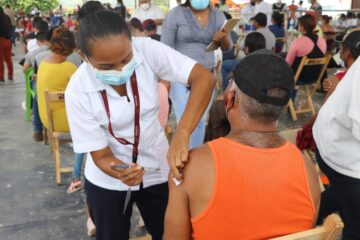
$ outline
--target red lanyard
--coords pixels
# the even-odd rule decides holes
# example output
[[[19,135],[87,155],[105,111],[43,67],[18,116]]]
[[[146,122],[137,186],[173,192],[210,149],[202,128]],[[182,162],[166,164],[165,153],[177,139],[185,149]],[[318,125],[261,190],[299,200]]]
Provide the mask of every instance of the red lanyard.
[[[112,136],[113,137],[120,143],[124,145],[133,145],[132,159],[133,163],[137,162],[138,153],[138,149],[140,134],[140,101],[137,83],[137,80],[135,72],[134,73],[131,77],[131,85],[133,93],[134,103],[135,107],[134,128],[134,143],[132,143],[123,138],[119,138],[115,136],[112,127],[110,119],[110,112],[109,105],[107,97],[106,90],[104,90],[100,91],[104,104],[108,118],[109,121],[108,126],[109,131]]]

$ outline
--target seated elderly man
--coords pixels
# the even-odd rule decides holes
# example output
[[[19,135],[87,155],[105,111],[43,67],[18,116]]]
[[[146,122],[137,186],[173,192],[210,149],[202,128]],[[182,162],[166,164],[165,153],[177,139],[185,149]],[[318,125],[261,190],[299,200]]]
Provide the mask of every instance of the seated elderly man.
[[[233,72],[234,78],[225,93],[225,107],[232,131],[226,137],[217,139],[191,151],[188,162],[183,171],[183,181],[178,187],[170,177],[169,181],[170,193],[165,222],[165,233],[164,238],[173,240],[182,239],[267,239],[306,230],[312,228],[316,222],[318,207],[320,199],[320,190],[317,173],[311,160],[304,158],[296,146],[285,140],[275,131],[279,117],[289,101],[294,85],[293,74],[291,69],[283,59],[270,51],[263,49],[250,54],[239,63]]]

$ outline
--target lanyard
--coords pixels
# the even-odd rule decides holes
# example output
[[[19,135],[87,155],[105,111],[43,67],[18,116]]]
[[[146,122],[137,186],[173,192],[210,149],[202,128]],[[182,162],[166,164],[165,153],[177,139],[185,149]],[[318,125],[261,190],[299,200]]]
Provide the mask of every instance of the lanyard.
[[[137,79],[135,71],[134,73],[131,77],[131,86],[133,93],[134,103],[135,107],[134,126],[134,143],[132,143],[123,138],[120,138],[116,137],[113,131],[112,126],[110,119],[110,112],[109,105],[107,97],[106,90],[104,90],[100,91],[104,104],[109,122],[108,124],[108,128],[111,135],[113,137],[120,143],[124,145],[133,145],[132,158],[132,162],[135,163],[137,162],[138,153],[138,149],[140,134],[140,101],[137,83]]]

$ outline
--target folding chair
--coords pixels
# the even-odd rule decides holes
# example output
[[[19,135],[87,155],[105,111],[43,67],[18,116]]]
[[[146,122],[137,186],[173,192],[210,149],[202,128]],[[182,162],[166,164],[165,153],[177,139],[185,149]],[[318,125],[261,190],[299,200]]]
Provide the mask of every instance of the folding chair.
[[[54,128],[53,120],[52,115],[52,109],[51,104],[55,102],[64,102],[64,92],[50,92],[47,90],[45,90],[46,108],[48,120],[48,126],[47,133],[51,149],[51,151],[55,161],[56,184],[61,184],[61,173],[68,173],[73,171],[73,167],[61,167],[61,158],[59,146],[61,144],[71,142],[71,138],[60,138],[61,135],[68,132],[57,132]]]
[[[342,231],[343,227],[344,227],[343,223],[341,219],[338,215],[334,214],[332,214],[326,218],[322,226],[309,230],[296,233],[276,238],[271,239],[273,240],[337,240]]]
[[[305,67],[313,66],[317,66],[321,67],[316,81],[312,81],[308,84],[302,85],[297,85],[295,86],[295,90],[304,89],[306,96],[306,103],[304,108],[300,107],[296,109],[292,98],[289,102],[289,107],[293,121],[297,121],[297,114],[310,112],[314,115],[316,112],[313,103],[312,99],[314,94],[320,83],[327,68],[327,66],[331,58],[331,56],[327,54],[322,58],[313,58],[311,59],[307,57],[303,57],[301,62],[295,74],[294,81],[295,79],[295,85],[297,83],[301,74]],[[316,71],[313,75],[316,76]]]
[[[33,68],[28,68],[25,74],[25,81],[26,99],[26,121],[30,123],[32,105],[33,99],[35,95],[35,91],[31,88],[31,78],[34,72]]]
[[[275,41],[277,43],[282,43],[282,45],[281,49],[278,49],[280,50],[276,52],[278,53],[280,53],[284,50],[282,49],[286,49],[287,39],[286,35],[285,37],[280,38],[276,38]],[[274,50],[276,51],[276,49]]]

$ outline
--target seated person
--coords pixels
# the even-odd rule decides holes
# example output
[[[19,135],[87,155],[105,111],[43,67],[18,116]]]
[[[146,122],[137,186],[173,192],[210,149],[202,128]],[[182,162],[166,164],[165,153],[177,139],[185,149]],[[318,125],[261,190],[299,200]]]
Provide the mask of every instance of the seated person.
[[[260,33],[256,32],[252,32],[246,36],[244,44],[244,49],[245,55],[247,55],[257,50],[265,48],[266,44],[264,36]],[[221,70],[223,82],[223,89],[224,91],[227,87],[229,80],[229,76],[231,72],[240,61],[241,60],[235,59],[231,59],[233,60],[225,60],[222,65]]]
[[[319,58],[323,57],[326,52],[326,41],[322,38],[318,37],[318,35],[314,33],[314,31],[316,24],[315,19],[311,15],[307,14],[299,18],[298,23],[298,28],[302,35],[291,43],[289,50],[286,57],[286,61],[292,68],[294,72],[296,72],[300,64],[302,57],[306,56],[309,58]],[[317,79],[317,76],[314,76],[314,73],[320,72],[321,66],[309,66],[304,69],[298,80],[297,84],[306,84]]]
[[[327,44],[327,51],[328,51],[332,50],[334,45],[335,31],[333,27],[330,23],[330,17],[327,15],[322,15],[320,19],[320,25],[325,39]]]
[[[158,33],[157,35],[157,26],[154,20],[150,19],[148,19],[143,22],[142,27],[146,36],[152,38],[153,40],[160,41],[161,37]]]
[[[132,18],[129,23],[129,29],[133,37],[145,37],[145,34],[143,29],[142,24],[140,20],[136,18]]]
[[[276,40],[274,35],[269,29],[267,26],[267,16],[263,13],[259,12],[254,18],[252,18],[256,31],[257,32],[261,33],[265,37],[266,43],[266,49],[271,50],[275,50],[275,44]]]
[[[277,12],[274,12],[272,15],[272,25],[269,26],[269,30],[274,34],[275,38],[284,38],[285,36],[285,31],[283,23],[283,15]],[[275,51],[276,53],[280,53],[282,51],[284,43],[282,42],[284,41],[276,41],[275,47]]]
[[[285,140],[275,131],[279,117],[287,105],[294,87],[293,74],[287,63],[279,56],[267,50],[263,49],[251,54],[241,61],[234,71],[234,79],[224,94],[226,111],[231,127],[231,133],[224,138],[219,138],[191,151],[187,164],[183,170],[183,180],[177,187],[170,175],[169,179],[169,200],[165,220],[164,240],[191,239],[269,239],[310,229],[314,226],[320,201],[320,187],[316,170],[310,159],[304,158],[296,146]]]

